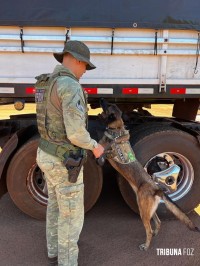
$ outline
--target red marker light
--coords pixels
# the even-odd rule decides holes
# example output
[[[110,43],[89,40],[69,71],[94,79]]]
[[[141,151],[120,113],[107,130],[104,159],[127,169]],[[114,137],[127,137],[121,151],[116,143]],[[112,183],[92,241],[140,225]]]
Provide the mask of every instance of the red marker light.
[[[28,94],[35,94],[36,90],[34,87],[29,87],[25,89],[27,95]]]
[[[97,88],[84,88],[85,91],[89,94],[97,94]]]
[[[122,90],[122,94],[138,94],[138,88],[123,88]]]
[[[170,94],[185,94],[186,92],[186,88],[171,88],[170,90]]]

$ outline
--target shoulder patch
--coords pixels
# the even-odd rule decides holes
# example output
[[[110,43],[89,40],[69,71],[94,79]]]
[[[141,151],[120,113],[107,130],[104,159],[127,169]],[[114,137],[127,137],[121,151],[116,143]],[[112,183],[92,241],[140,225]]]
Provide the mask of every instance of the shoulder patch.
[[[79,100],[76,105],[76,106],[80,111],[84,113],[84,108],[81,104],[80,100]]]

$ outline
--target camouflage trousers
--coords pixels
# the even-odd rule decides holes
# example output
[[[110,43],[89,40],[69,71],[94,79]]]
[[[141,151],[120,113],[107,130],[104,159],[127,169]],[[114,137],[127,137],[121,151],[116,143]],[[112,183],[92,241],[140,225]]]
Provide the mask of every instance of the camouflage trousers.
[[[58,256],[58,266],[74,266],[78,265],[78,244],[79,236],[83,226],[84,216],[84,205],[83,195],[84,191],[83,178],[83,168],[81,171],[76,183],[70,183],[68,180],[68,174],[67,170],[60,160],[60,159],[54,156],[50,155],[38,148],[37,155],[37,164],[44,173],[48,190],[48,200],[47,213],[46,226],[47,248],[49,257],[54,257]]]

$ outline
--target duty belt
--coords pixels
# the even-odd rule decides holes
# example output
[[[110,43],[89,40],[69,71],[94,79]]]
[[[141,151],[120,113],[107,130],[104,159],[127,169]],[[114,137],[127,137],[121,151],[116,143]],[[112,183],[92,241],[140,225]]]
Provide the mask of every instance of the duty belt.
[[[53,143],[49,142],[49,141],[42,138],[41,138],[39,142],[39,148],[40,148],[44,151],[54,156],[56,156],[62,159],[63,160],[72,155],[76,156],[80,156],[82,153],[82,149],[71,144],[66,143],[61,145],[60,145]]]

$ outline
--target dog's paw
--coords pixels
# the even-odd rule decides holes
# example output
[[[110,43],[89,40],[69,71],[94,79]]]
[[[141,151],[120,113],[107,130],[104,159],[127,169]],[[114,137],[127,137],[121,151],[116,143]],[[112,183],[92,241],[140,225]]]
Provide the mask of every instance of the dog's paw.
[[[140,245],[139,244],[139,249],[145,251],[149,250],[148,249],[148,248],[145,243]]]

